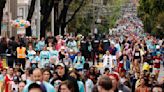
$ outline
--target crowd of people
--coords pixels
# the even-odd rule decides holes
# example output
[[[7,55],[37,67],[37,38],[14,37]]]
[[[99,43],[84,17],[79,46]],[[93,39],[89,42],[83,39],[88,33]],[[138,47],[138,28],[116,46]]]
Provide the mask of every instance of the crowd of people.
[[[50,35],[45,38],[43,37],[39,40],[33,37],[23,37],[19,36],[10,38],[10,39],[3,37],[0,38],[0,55],[1,53],[0,62],[0,80],[2,84],[1,87],[1,92],[67,92],[164,92],[164,79],[160,78],[159,77],[160,68],[164,67],[164,40],[154,37],[147,33],[143,33],[142,24],[140,20],[136,16],[127,14],[127,16],[123,17],[118,23],[113,32],[100,36],[96,35],[92,36],[83,36],[79,34],[73,36],[69,34],[62,36],[59,35],[54,37]],[[4,58],[6,58],[7,67],[4,67]]]

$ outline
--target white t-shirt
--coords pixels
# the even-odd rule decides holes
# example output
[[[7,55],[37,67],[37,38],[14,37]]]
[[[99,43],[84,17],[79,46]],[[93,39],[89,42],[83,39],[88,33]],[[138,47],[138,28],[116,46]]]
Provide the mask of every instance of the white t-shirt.
[[[86,92],[92,92],[92,90],[94,86],[94,85],[91,79],[87,79],[85,83]]]
[[[18,84],[16,84],[13,82],[11,82],[11,87],[13,92],[18,92]]]
[[[112,68],[113,66],[113,62],[112,64],[113,60],[112,62],[112,56],[110,55],[106,55],[106,53],[103,57],[103,66],[106,67]]]

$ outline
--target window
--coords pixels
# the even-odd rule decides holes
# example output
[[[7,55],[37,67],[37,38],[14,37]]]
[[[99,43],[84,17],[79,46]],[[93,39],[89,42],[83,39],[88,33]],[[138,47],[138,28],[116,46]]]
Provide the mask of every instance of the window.
[[[23,19],[24,11],[24,9],[23,8],[19,8],[18,11],[18,18],[19,18]]]
[[[107,5],[107,1],[109,0],[103,0],[103,5]]]

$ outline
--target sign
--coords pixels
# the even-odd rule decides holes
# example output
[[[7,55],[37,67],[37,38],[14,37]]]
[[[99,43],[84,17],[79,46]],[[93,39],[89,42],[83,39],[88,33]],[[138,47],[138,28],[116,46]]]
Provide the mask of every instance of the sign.
[[[25,28],[17,28],[17,34],[25,34]]]

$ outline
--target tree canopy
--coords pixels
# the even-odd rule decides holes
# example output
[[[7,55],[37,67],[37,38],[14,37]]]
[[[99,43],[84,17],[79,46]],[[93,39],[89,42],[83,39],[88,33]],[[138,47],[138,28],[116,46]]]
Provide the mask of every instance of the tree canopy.
[[[139,3],[138,11],[138,15],[142,20],[144,24],[144,29],[145,31],[153,34],[159,37],[162,37],[163,32],[162,34],[160,33],[164,31],[164,26],[162,25],[163,21],[163,19],[164,13],[163,15],[164,9],[164,0],[140,0]]]

